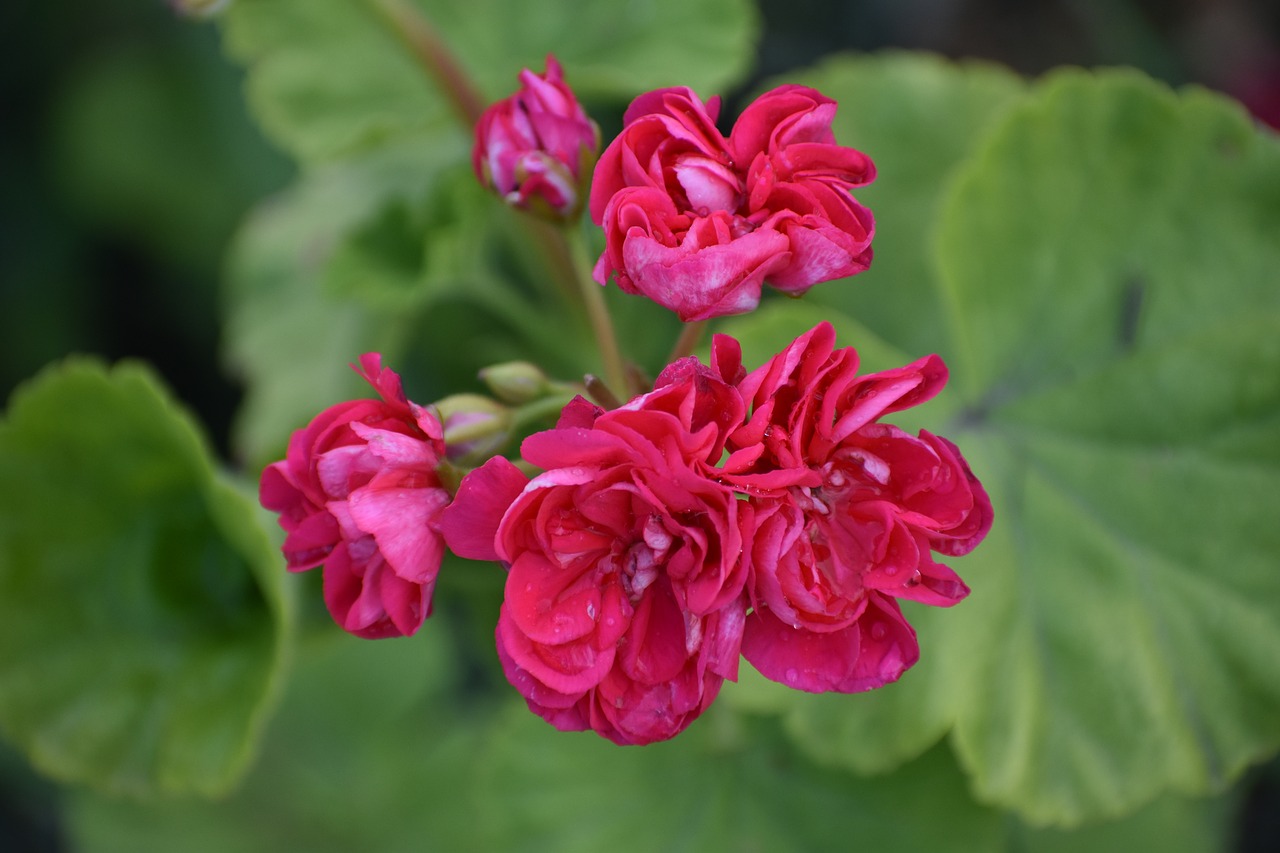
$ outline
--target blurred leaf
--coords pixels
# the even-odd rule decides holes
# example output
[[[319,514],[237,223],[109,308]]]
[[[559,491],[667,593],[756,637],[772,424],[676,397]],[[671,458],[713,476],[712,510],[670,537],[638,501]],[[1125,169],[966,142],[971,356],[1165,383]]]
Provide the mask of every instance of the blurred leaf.
[[[1131,853],[1135,851],[1158,850],[1162,853],[1220,853],[1233,848],[1227,822],[1232,812],[1232,798],[1202,799],[1191,800],[1179,797],[1166,796],[1121,819],[1068,830],[1049,828],[1038,829],[1015,824],[1009,853]]]
[[[853,194],[876,215],[875,257],[869,270],[852,278],[818,285],[806,296],[809,301],[838,308],[910,355],[899,364],[949,348],[945,306],[938,297],[938,284],[932,249],[942,202],[953,173],[983,137],[984,131],[1027,91],[1024,81],[999,66],[974,62],[956,63],[928,54],[887,52],[863,56],[846,55],[829,58],[815,68],[788,75],[786,80],[811,86],[840,102],[833,128],[838,142],[866,152],[876,164],[877,180]]]
[[[369,273],[367,252],[361,256],[361,245],[389,205],[418,205],[440,169],[462,157],[460,145],[427,145],[424,139],[409,139],[360,158],[313,169],[285,192],[263,202],[245,222],[231,248],[225,283],[226,325],[223,350],[231,372],[245,380],[246,394],[236,422],[235,446],[251,469],[281,454],[290,431],[304,425],[325,406],[368,392],[356,375],[345,367],[366,351],[392,349],[410,320],[398,299],[355,299],[342,277],[386,275],[386,261]],[[381,282],[370,285],[375,294],[400,285]],[[328,272],[336,252],[345,268]],[[328,275],[340,277],[323,286]]]
[[[359,851],[475,850],[472,811],[465,798],[467,776],[487,715],[460,713],[456,697],[460,689],[450,623],[436,614],[415,638],[373,641],[355,639],[332,628],[299,648],[294,673],[259,760],[238,792],[220,802],[184,801],[153,805],[130,803],[94,795],[75,795],[68,804],[69,825],[78,850],[88,853],[225,853],[274,853],[281,850],[345,853]]]
[[[413,0],[412,5],[427,16],[486,98],[496,100],[516,90],[516,74],[525,66],[542,72],[547,53],[553,50],[565,66],[567,79],[581,97],[626,101],[643,90],[668,85],[690,85],[711,95],[737,82],[749,69],[758,25],[754,7],[744,0],[662,0],[614,5],[578,0],[513,4],[492,0],[459,4],[435,0]],[[371,0],[237,0],[224,16],[226,44],[231,55],[249,68],[249,101],[267,131],[302,160],[315,161],[382,144],[386,140],[429,127],[445,116],[445,100]]]
[[[1126,813],[1166,790],[1195,793],[1218,790],[1280,746],[1280,509],[1280,289],[1275,288],[1280,246],[1280,141],[1256,130],[1238,107],[1197,90],[1176,95],[1137,74],[1064,72],[1051,77],[994,132],[957,178],[943,214],[938,258],[954,314],[953,384],[967,411],[945,434],[957,441],[991,494],[997,523],[987,543],[958,567],[975,592],[943,623],[944,677],[955,701],[955,744],[981,799],[1015,809],[1029,821],[1067,823]]]
[[[814,767],[781,747],[767,724],[714,711],[672,742],[622,749],[590,733],[564,735],[521,708],[497,725],[479,760],[479,848],[518,851],[619,851],[681,850],[742,851],[840,849],[856,837],[858,847],[878,851],[1000,851],[1003,832],[998,815],[974,805],[965,790],[963,778],[945,749],[938,749],[897,773],[870,781]]]
[[[213,472],[207,447],[187,415],[178,409],[148,370],[128,363],[109,371],[92,361],[71,361],[45,372],[13,395],[0,438],[0,727],[44,774],[122,794],[223,793],[236,782],[253,752],[280,666],[284,609],[278,561],[255,517],[251,502]]]

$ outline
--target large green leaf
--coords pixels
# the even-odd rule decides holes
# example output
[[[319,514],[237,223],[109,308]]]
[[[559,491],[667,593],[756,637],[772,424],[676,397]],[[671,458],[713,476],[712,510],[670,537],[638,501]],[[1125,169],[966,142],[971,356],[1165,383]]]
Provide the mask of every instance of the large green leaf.
[[[1015,823],[1012,827],[1008,853],[1132,853],[1136,851],[1158,850],[1162,853],[1220,853],[1227,850],[1248,849],[1231,837],[1229,820],[1236,810],[1235,798],[1231,796],[1208,799],[1189,799],[1172,796],[1165,796],[1122,818],[1071,829],[1051,828],[1034,828]]]
[[[448,617],[437,613],[415,638],[371,642],[344,635],[334,627],[299,644],[295,670],[259,760],[238,791],[220,802],[185,801],[142,805],[95,795],[79,795],[69,799],[68,822],[77,849],[90,853],[125,851],[132,853],[224,853],[274,853],[281,850],[344,853],[356,851],[474,850],[473,811],[464,800],[470,769],[487,714],[460,714],[456,696],[462,691]]]
[[[283,603],[278,562],[247,498],[212,471],[208,449],[185,413],[178,410],[147,369],[129,363],[108,371],[94,362],[72,361],[44,373],[15,394],[0,430],[0,727],[46,775],[121,793],[225,792],[238,778],[253,751],[281,662]]]
[[[840,849],[855,838],[858,847],[878,851],[997,851],[1004,834],[998,814],[976,806],[965,791],[963,778],[945,749],[937,750],[892,775],[869,781],[815,767],[780,745],[771,727],[758,720],[713,711],[674,741],[640,748],[619,748],[590,733],[566,736],[521,708],[495,729],[478,761],[480,849],[529,851],[780,850]]]
[[[788,75],[785,81],[808,84],[838,101],[839,107],[833,127],[838,142],[866,152],[877,165],[877,178],[871,185],[855,190],[855,196],[872,210],[876,220],[873,263],[868,271],[852,278],[821,284],[810,291],[807,300],[838,308],[915,358],[948,347],[944,307],[937,298],[936,269],[932,262],[932,240],[951,175],[967,157],[988,126],[1025,92],[1026,84],[1014,74],[995,65],[973,62],[957,63],[927,54],[891,52],[869,55],[833,56],[813,68]]]
[[[523,66],[541,71],[548,52],[554,52],[565,66],[568,79],[582,97],[626,100],[645,89],[668,85],[690,85],[710,95],[736,82],[749,68],[758,24],[753,5],[743,0],[657,0],[648,3],[615,5],[578,0],[515,4],[492,0],[461,4],[435,0],[408,0],[409,7],[427,16],[486,98],[495,100],[516,90],[516,75]],[[260,121],[274,138],[304,160],[326,159],[428,127],[445,115],[446,102],[381,12],[381,0],[238,0],[225,16],[227,46],[232,55],[249,67],[249,99]]]
[[[1164,790],[1195,793],[1218,789],[1280,746],[1280,464],[1280,287],[1280,146],[1230,103],[1196,90],[1177,95],[1132,72],[1064,72],[1051,77],[998,128],[957,178],[943,216],[937,255],[953,317],[952,377],[967,411],[944,433],[957,440],[991,493],[997,518],[991,538],[959,567],[975,592],[943,624],[946,684],[955,701],[955,745],[982,799],[1016,809],[1031,822],[1071,822],[1129,811]]]

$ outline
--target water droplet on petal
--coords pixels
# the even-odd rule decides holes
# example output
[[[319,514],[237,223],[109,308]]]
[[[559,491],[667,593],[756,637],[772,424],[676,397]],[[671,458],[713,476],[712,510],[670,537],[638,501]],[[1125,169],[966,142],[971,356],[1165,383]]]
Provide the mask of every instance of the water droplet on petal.
[[[790,684],[794,684],[798,679],[798,671],[794,668],[788,668],[785,673],[785,680]]]
[[[872,639],[878,641],[884,639],[887,633],[887,629],[884,623],[876,623],[871,630],[871,635]]]

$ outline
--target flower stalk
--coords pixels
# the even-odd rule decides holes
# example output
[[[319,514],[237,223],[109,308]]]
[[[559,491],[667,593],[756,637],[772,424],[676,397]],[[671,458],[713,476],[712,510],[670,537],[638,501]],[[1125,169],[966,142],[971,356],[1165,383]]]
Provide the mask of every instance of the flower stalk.
[[[414,57],[436,82],[460,120],[468,127],[473,127],[483,113],[485,100],[429,21],[418,9],[404,0],[370,0],[371,5],[410,50]]]

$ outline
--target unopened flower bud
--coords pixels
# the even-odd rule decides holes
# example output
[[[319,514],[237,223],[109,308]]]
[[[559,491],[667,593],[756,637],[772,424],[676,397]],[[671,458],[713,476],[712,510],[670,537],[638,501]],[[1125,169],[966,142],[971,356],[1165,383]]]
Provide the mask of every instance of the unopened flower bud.
[[[529,210],[553,219],[570,220],[577,216],[583,205],[582,183],[589,179],[600,144],[600,130],[590,119],[563,78],[562,69],[553,56],[548,56],[545,75],[538,75],[527,69],[520,73],[521,90],[488,108],[477,124],[472,166],[480,180],[513,207]]]
[[[443,424],[447,458],[454,462],[481,462],[494,454],[504,446],[510,437],[512,418],[510,410],[494,399],[474,394],[456,394],[436,402],[435,407]]]
[[[544,397],[553,389],[553,385],[541,369],[531,363],[520,361],[512,361],[486,367],[479,372],[479,377],[500,400],[511,405],[521,405]]]

